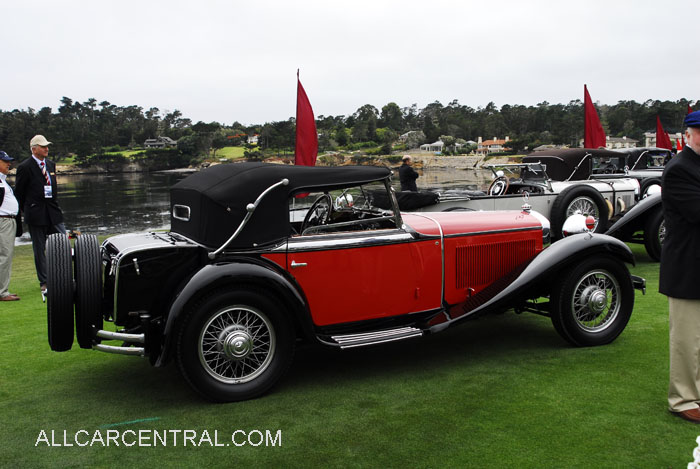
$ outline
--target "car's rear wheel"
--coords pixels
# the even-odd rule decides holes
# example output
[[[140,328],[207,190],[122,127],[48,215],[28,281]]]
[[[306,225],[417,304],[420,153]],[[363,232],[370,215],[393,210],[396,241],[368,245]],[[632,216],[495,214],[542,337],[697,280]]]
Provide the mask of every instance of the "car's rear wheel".
[[[647,253],[654,261],[660,261],[661,249],[666,236],[666,231],[665,222],[662,209],[657,210],[646,219],[644,230],[644,242]]]
[[[55,351],[67,351],[72,347],[74,335],[73,330],[73,304],[74,296],[72,270],[71,244],[66,234],[53,234],[48,237],[46,246],[47,264],[47,312],[48,338],[51,349]]]
[[[274,298],[254,290],[245,290],[234,291],[220,290],[207,296],[188,311],[179,332],[177,348],[177,358],[182,374],[195,390],[210,400],[223,402],[244,400],[256,397],[270,389],[281,377],[291,363],[294,347],[294,331],[285,310]]]
[[[81,235],[75,241],[75,316],[77,341],[81,348],[91,348],[93,344],[94,330],[100,330],[103,324],[101,308],[102,268],[99,243],[94,235]]]
[[[608,218],[608,206],[604,198],[598,191],[591,187],[583,185],[568,187],[553,201],[551,212],[551,231],[553,240],[557,240],[563,238],[563,224],[568,217],[578,212],[585,216],[593,216],[595,223],[593,232],[601,233],[605,231]]]
[[[626,326],[631,315],[634,303],[634,290],[627,267],[620,261],[609,257],[588,258],[563,273],[561,280],[556,284],[551,296],[552,308],[552,320],[556,329],[564,339],[577,346],[595,346],[609,343],[619,336]]]

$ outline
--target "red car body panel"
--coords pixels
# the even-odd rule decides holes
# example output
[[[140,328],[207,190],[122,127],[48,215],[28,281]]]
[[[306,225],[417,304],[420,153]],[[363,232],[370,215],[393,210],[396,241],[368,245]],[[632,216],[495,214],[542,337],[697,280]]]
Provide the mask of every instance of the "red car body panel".
[[[330,249],[295,249],[288,254],[272,254],[264,256],[289,272],[305,293],[313,322],[316,326],[322,326],[383,318],[437,309],[441,307],[443,299],[449,304],[461,303],[496,280],[529,260],[542,250],[541,222],[527,213],[509,212],[452,213],[403,214],[404,223],[422,236],[392,243],[372,244]],[[443,253],[445,261],[444,270],[445,281],[443,290]]]

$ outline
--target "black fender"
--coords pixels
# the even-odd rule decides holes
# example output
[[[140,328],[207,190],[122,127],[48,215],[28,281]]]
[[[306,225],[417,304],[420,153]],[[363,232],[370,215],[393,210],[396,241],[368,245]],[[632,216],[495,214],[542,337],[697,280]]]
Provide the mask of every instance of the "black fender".
[[[163,332],[163,346],[154,366],[162,366],[167,362],[174,344],[174,338],[176,334],[176,324],[187,306],[213,290],[230,285],[234,287],[241,284],[255,285],[265,287],[268,291],[275,292],[290,310],[294,317],[293,322],[299,326],[302,333],[307,337],[314,337],[313,327],[305,298],[301,292],[285,277],[268,266],[255,263],[243,262],[221,263],[207,265],[201,269],[190,278],[170,306]]]
[[[641,200],[630,209],[624,213],[622,217],[615,222],[605,233],[606,235],[613,236],[619,236],[622,232],[622,228],[629,225],[634,222],[640,220],[640,226],[644,227],[644,219],[653,213],[654,209],[661,208],[662,201],[661,198],[661,193],[648,196]]]
[[[491,311],[506,309],[516,303],[518,299],[531,296],[540,290],[535,287],[555,278],[557,273],[563,268],[582,259],[599,255],[607,255],[623,262],[635,265],[634,255],[628,246],[623,242],[615,238],[601,234],[585,233],[570,236],[556,242],[545,249],[523,268],[512,273],[513,280],[505,288],[498,290],[499,285],[494,284],[497,291],[494,295],[489,287],[460,305],[453,306],[449,309],[451,320],[430,327],[430,332],[438,332],[456,323],[473,316]]]

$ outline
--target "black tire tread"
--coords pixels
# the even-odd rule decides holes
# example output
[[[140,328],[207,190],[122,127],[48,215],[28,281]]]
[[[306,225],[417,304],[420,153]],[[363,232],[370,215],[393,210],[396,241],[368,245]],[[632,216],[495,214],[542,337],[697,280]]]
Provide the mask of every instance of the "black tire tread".
[[[96,236],[83,234],[77,238],[75,244],[75,310],[76,334],[78,343],[81,348],[92,348],[93,342],[93,328],[101,329],[103,325],[101,307],[102,273],[101,257],[99,244]]]
[[[65,234],[51,234],[47,240],[47,320],[49,345],[53,351],[66,351],[71,349],[74,340],[73,327],[73,302],[74,298],[72,268],[72,261],[70,241]]]
[[[295,339],[293,325],[283,312],[284,308],[270,293],[254,288],[250,288],[235,290],[228,288],[223,288],[209,293],[183,312],[185,315],[179,326],[176,343],[176,360],[181,373],[190,386],[199,394],[209,400],[216,402],[227,402],[240,401],[255,398],[271,389],[287,371],[291,364],[294,352]],[[189,336],[200,316],[207,314],[203,309],[209,304],[215,304],[218,297],[235,295],[252,298],[256,298],[264,304],[271,305],[276,313],[270,315],[269,311],[265,311],[269,319],[279,327],[275,332],[279,349],[282,353],[275,359],[279,361],[265,372],[271,374],[263,380],[262,376],[254,382],[237,385],[227,385],[228,389],[224,389],[224,384],[206,382],[212,378],[202,380],[204,373],[196,357],[191,356],[192,351],[188,349]],[[238,386],[239,390],[232,387]],[[195,336],[199,333],[197,329]]]
[[[551,297],[552,308],[551,319],[556,331],[568,342],[577,347],[604,345],[613,341],[622,333],[630,318],[634,304],[634,288],[627,268],[620,260],[605,256],[586,259],[564,272],[559,281],[554,287]],[[603,268],[616,278],[621,288],[621,297],[622,305],[615,322],[603,332],[593,333],[581,330],[575,323],[570,311],[569,304],[575,283],[579,281],[582,276],[597,268]]]

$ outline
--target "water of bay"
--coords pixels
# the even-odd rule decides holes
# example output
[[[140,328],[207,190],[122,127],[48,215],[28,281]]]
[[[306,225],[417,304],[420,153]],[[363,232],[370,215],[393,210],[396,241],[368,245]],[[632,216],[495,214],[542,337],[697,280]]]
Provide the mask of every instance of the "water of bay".
[[[169,205],[170,201],[169,188],[192,172],[174,171],[165,172],[70,175],[58,175],[59,201],[64,213],[66,229],[85,233],[99,235],[139,232],[162,229],[169,229],[170,223]],[[489,175],[484,170],[440,169],[423,170],[417,182],[420,190],[429,189],[441,190],[458,187],[472,189],[483,186]],[[18,241],[18,245],[30,242],[30,236],[26,233]],[[398,176],[396,170],[393,181],[395,187],[399,189]]]

